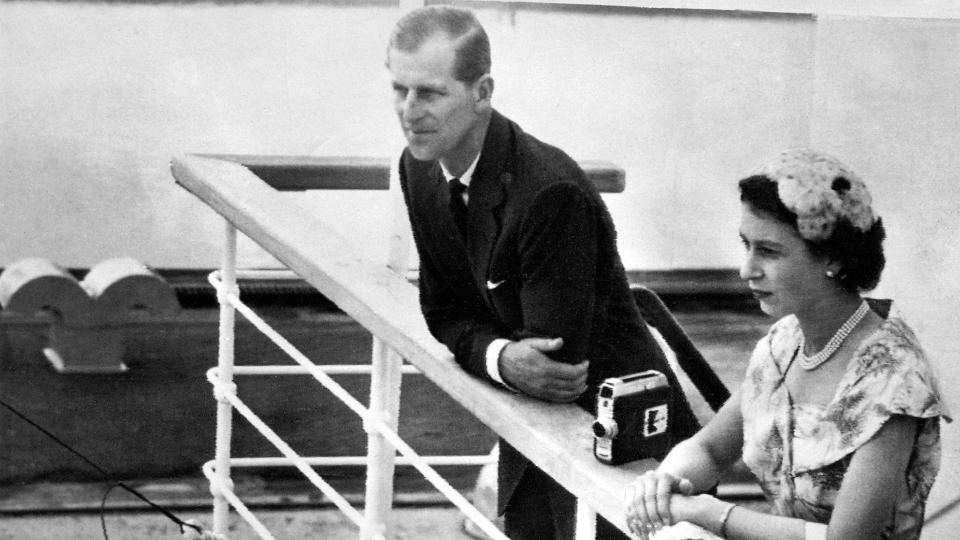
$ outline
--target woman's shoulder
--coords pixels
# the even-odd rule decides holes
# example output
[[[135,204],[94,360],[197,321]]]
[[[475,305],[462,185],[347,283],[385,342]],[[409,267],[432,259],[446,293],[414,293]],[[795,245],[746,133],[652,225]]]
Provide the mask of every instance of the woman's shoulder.
[[[823,410],[810,440],[798,442],[795,449],[806,444],[795,464],[798,470],[813,470],[838,461],[868,442],[883,426],[892,415],[903,415],[921,419],[929,419],[931,423],[924,423],[925,429],[938,429],[935,419],[941,417],[950,420],[939,390],[937,380],[914,333],[899,311],[893,306],[877,330],[861,343],[853,357],[833,399]],[[822,452],[814,452],[811,445],[821,448]]]
[[[932,372],[925,353],[914,331],[896,306],[891,305],[889,310],[879,328],[859,345],[854,355],[855,365],[858,377],[874,372],[884,373],[888,375],[913,371]]]
[[[918,417],[947,416],[937,378],[917,337],[896,305],[890,307],[889,313],[878,329],[858,347],[845,383],[845,395],[871,396],[875,407],[896,414],[905,414]]]

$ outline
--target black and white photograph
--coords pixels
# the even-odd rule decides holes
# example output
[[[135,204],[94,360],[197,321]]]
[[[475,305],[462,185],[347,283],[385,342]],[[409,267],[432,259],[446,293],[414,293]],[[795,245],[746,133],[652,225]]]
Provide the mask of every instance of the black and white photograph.
[[[960,399],[960,4],[941,0],[0,0],[0,540],[300,540],[953,540],[960,529]]]

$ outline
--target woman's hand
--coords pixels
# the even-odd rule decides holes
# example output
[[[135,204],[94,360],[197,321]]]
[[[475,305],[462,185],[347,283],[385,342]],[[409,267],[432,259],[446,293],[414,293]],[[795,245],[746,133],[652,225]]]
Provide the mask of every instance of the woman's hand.
[[[671,494],[691,495],[693,491],[693,484],[685,478],[679,478],[669,473],[658,471],[647,471],[631,484],[625,491],[625,501],[627,508],[626,520],[631,531],[642,538],[646,538],[655,531],[674,523],[673,517],[671,513]]]

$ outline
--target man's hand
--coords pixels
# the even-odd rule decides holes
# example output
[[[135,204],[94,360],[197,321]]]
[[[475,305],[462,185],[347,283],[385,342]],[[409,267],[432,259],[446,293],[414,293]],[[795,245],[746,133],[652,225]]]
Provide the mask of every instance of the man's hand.
[[[499,359],[499,368],[501,376],[507,384],[527,395],[547,401],[565,403],[573,401],[586,391],[587,370],[589,364],[587,360],[575,365],[554,361],[544,353],[559,350],[563,344],[562,338],[527,338],[507,344],[501,351]]]

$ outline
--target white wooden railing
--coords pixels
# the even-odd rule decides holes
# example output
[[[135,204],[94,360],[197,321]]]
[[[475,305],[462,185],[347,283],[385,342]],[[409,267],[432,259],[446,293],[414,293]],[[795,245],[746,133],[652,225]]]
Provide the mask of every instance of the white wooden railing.
[[[230,456],[230,415],[236,409],[265,433],[271,432],[238,398],[232,376],[280,369],[233,366],[233,325],[236,310],[277,341],[300,366],[295,368],[313,376],[334,393],[343,391],[322,369],[293,349],[239,301],[235,248],[238,231],[249,237],[315,288],[375,336],[370,403],[366,408],[348,394],[340,397],[363,418],[369,436],[366,501],[364,517],[330,492],[311,467],[322,458],[302,458],[286,452],[282,441],[273,441],[286,456],[269,463],[295,465],[361,528],[361,539],[389,535],[393,469],[397,463],[411,463],[494,538],[503,538],[493,525],[462,505],[466,500],[429,467],[431,459],[418,456],[396,436],[402,357],[577,497],[586,516],[596,511],[625,532],[622,489],[639,473],[656,464],[648,459],[617,467],[604,466],[592,456],[591,416],[575,405],[550,404],[500,390],[465,373],[453,359],[451,353],[431,336],[420,314],[416,288],[404,276],[408,238],[394,238],[390,265],[373,263],[356,255],[352,245],[312,214],[295,205],[242,165],[210,157],[187,156],[174,159],[171,168],[178,183],[225,218],[227,245],[221,270],[213,276],[221,302],[220,365],[211,374],[218,402],[218,438],[215,461],[205,466],[215,491],[214,532],[225,532],[229,503],[250,523],[259,523],[230,489],[230,467],[267,464],[259,458],[237,458]],[[272,538],[262,525],[253,525],[263,538]],[[403,462],[395,459],[396,450],[404,456]],[[433,458],[440,465],[444,458]]]

